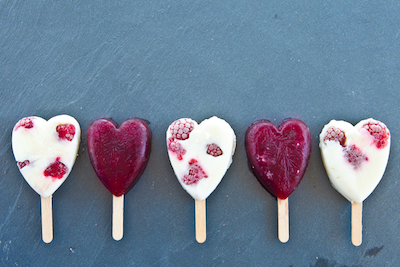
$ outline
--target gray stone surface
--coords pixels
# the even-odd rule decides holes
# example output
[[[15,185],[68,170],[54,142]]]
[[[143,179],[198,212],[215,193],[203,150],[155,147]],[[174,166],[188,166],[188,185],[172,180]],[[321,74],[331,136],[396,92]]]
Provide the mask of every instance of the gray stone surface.
[[[400,1],[132,1],[1,1],[0,7],[0,265],[5,266],[398,266],[400,241],[399,153],[400,47]],[[355,248],[350,241],[350,204],[331,187],[322,163],[318,146],[318,135],[324,125],[332,119],[344,119],[354,124],[368,116],[386,122],[392,134],[391,154],[384,178],[373,193],[364,203],[363,245]],[[215,115],[229,121],[238,136],[237,149],[233,163],[221,183],[207,201],[207,242],[197,245],[194,236],[194,201],[180,186],[169,164],[165,141],[165,132],[169,124],[177,118],[190,117],[199,121]],[[11,133],[13,125],[22,117],[36,115],[47,119],[62,113],[74,116],[81,124],[83,136],[77,161],[68,179],[54,194],[54,241],[48,245],[41,241],[40,198],[22,178],[15,163],[11,148]],[[278,124],[287,117],[299,118],[309,125],[313,139],[313,149],[307,172],[300,186],[290,197],[290,241],[282,245],[277,238],[276,200],[264,190],[249,171],[244,146],[244,132],[253,121],[264,118]],[[120,123],[131,116],[149,120],[153,136],[150,161],[141,179],[125,197],[125,235],[119,243],[111,238],[111,195],[97,179],[88,159],[85,134],[90,123],[99,117],[109,117]]]

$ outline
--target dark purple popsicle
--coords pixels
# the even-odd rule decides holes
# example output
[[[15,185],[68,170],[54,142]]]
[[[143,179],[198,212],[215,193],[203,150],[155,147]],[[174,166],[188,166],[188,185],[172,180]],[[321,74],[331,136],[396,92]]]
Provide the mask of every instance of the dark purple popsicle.
[[[256,122],[249,127],[246,133],[245,142],[249,165],[251,169],[261,184],[272,194],[278,198],[285,199],[296,189],[304,174],[308,163],[311,151],[311,138],[309,130],[306,124],[299,120],[295,119],[286,119],[277,129],[271,122],[264,120]]]
[[[140,177],[144,170],[148,161],[150,153],[151,137],[151,132],[147,124],[141,119],[134,118],[124,121],[119,128],[116,123],[108,119],[99,119],[94,121],[89,127],[87,134],[87,142],[90,159],[94,169],[98,177],[104,185],[113,195],[118,196],[124,195],[133,187]]]

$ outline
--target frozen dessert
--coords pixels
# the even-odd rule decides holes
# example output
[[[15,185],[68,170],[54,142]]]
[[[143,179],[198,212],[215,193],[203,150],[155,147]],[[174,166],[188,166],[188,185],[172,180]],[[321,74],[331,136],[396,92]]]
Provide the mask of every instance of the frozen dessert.
[[[183,188],[195,199],[200,200],[206,199],[214,190],[218,185],[232,162],[232,157],[234,153],[236,144],[236,137],[234,131],[226,121],[214,116],[214,117],[205,120],[199,124],[195,121],[188,118],[184,118],[177,120],[170,125],[166,134],[169,158],[175,174]]]
[[[251,125],[246,132],[245,143],[250,168],[261,184],[273,195],[280,199],[285,199],[296,189],[302,178],[306,170],[311,151],[311,138],[309,130],[306,124],[297,119],[288,119],[277,128],[270,122],[265,120],[259,121]]]
[[[320,146],[323,162],[330,181],[335,189],[349,201],[360,203],[364,201],[373,191],[380,181],[385,171],[388,160],[390,149],[390,133],[385,124],[376,120],[370,118],[359,122],[358,124],[354,126],[348,122],[332,120],[324,127],[320,135]]]
[[[125,121],[118,128],[116,123],[108,119],[100,119],[96,120],[89,126],[87,134],[87,142],[90,159],[93,167],[99,179],[104,185],[113,195],[118,196],[126,194],[134,185],[139,179],[146,166],[150,154],[151,136],[151,132],[146,122],[137,118],[133,118]]]
[[[77,155],[80,139],[80,127],[77,121],[73,117],[66,115],[60,115],[54,117],[47,121],[39,117],[32,116],[21,119],[13,128],[12,139],[12,147],[15,159],[21,173],[30,186],[40,195],[45,198],[51,196],[67,178],[74,164]]]

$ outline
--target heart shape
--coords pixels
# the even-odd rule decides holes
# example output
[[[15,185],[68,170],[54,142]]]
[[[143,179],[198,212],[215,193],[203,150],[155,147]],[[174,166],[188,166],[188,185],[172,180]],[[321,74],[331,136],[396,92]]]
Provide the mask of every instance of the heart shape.
[[[361,120],[356,126],[344,121],[337,121],[333,120],[324,127],[320,135],[320,144],[321,154],[327,174],[334,188],[350,201],[360,203],[366,199],[373,191],[380,181],[385,171],[389,156],[390,148],[390,133],[385,124],[373,119]]]
[[[79,146],[80,138],[80,127],[77,121],[73,117],[66,115],[60,115],[54,117],[47,121],[42,118],[34,116],[21,119],[13,128],[12,139],[12,147],[15,159],[21,173],[30,186],[40,195],[45,198],[49,197],[58,189],[68,176],[75,162]]]
[[[194,199],[203,200],[207,198],[214,190],[220,182],[231,164],[236,145],[236,137],[234,131],[227,122],[215,116],[198,124],[194,120],[186,118],[180,119],[171,124],[166,133],[168,153],[171,164],[178,180],[182,186]]]
[[[100,119],[96,120],[89,126],[87,134],[87,142],[90,159],[93,167],[99,179],[104,185],[113,195],[118,196],[124,195],[133,187],[140,177],[146,167],[150,154],[151,136],[151,132],[148,126],[143,120],[136,118],[126,120],[118,127],[114,121],[107,119]]]
[[[272,194],[278,198],[285,199],[296,189],[302,178],[307,167],[311,151],[311,138],[309,130],[306,124],[299,120],[295,119],[288,119],[281,124],[278,129],[270,122],[265,120],[259,121],[251,125],[246,132],[245,142],[249,165],[251,169],[261,184]]]

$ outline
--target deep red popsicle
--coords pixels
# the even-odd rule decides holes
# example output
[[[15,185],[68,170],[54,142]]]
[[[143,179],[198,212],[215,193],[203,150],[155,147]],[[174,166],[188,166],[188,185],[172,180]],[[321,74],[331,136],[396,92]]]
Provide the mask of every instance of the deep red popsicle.
[[[107,119],[99,119],[94,121],[89,127],[87,134],[87,142],[90,159],[94,169],[98,177],[104,185],[113,195],[118,196],[126,194],[136,183],[145,169],[150,154],[151,136],[151,132],[147,124],[141,119],[134,118],[124,121],[119,128],[114,121]]]
[[[245,142],[248,159],[250,168],[263,186],[272,194],[278,198],[285,199],[296,189],[304,174],[308,163],[311,151],[311,138],[309,130],[306,124],[299,120],[294,119],[285,120],[277,129],[271,122],[264,120],[256,122],[249,127],[246,133]]]

